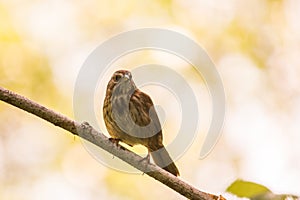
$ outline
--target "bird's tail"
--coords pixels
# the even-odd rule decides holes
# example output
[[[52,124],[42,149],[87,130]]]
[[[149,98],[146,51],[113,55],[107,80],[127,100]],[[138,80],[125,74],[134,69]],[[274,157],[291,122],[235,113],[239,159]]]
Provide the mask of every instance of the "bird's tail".
[[[177,168],[167,151],[163,145],[159,148],[152,149],[151,148],[150,153],[155,163],[160,167],[171,173],[175,176],[179,176],[179,172]]]

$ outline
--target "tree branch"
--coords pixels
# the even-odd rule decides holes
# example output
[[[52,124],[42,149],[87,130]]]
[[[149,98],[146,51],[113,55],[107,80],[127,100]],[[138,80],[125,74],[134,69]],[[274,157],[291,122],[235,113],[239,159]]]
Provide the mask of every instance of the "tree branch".
[[[77,122],[72,120],[61,114],[47,108],[32,101],[27,98],[17,94],[4,88],[0,87],[0,100],[26,111],[39,117],[76,135],[84,139],[105,150],[141,171],[171,188],[177,192],[190,199],[209,200],[224,200],[224,197],[206,193],[199,190],[183,181],[157,166],[146,161],[141,161],[143,158],[136,154],[126,149],[120,148],[113,143],[103,134],[97,131],[87,123],[85,122],[81,124]]]

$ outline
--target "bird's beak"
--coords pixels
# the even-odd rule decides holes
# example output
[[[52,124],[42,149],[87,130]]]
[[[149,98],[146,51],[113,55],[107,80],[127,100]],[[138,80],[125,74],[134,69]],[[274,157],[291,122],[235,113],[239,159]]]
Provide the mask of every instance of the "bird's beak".
[[[129,80],[130,79],[130,75],[126,73],[124,76],[125,78]]]

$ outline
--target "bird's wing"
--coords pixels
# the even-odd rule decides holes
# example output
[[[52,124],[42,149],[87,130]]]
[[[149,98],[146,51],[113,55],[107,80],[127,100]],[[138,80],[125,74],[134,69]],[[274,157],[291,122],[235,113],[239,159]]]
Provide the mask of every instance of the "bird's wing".
[[[153,136],[157,134],[162,135],[161,130],[161,125],[153,104],[153,103],[150,97],[145,93],[144,93],[139,90],[138,90],[136,91],[135,91],[130,100],[130,104],[131,116],[132,119],[135,124],[134,128],[132,130],[133,134],[138,136],[147,138]]]

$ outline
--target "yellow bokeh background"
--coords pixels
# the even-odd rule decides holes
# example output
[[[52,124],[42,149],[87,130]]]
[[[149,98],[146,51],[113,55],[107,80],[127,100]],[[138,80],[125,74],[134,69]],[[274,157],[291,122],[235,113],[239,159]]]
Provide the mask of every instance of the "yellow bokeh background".
[[[181,174],[180,178],[200,189],[211,193],[222,194],[229,185],[238,178],[256,182],[266,186],[276,193],[292,193],[300,196],[300,136],[299,132],[300,116],[300,1],[296,0],[211,0],[147,0],[143,1],[131,0],[70,1],[0,0],[0,86],[10,89],[54,110],[73,118],[73,91],[76,78],[81,66],[90,53],[102,42],[118,33],[134,29],[148,27],[165,28],[180,32],[191,38],[204,47],[215,64],[224,84],[226,96],[226,117],[221,137],[214,149],[206,159],[199,160],[199,155],[202,143],[208,128],[212,114],[209,94],[202,79],[189,65],[173,55],[161,52],[146,51],[132,54],[117,61],[114,65],[130,69],[142,64],[155,63],[172,67],[186,79],[197,94],[199,105],[200,120],[197,136],[189,149],[176,162]],[[113,170],[98,162],[86,150],[78,138],[31,115],[4,103],[0,103],[0,199],[75,199],[186,199],[153,179],[141,174],[128,174]],[[180,122],[180,109],[171,94],[155,88],[144,87],[155,102],[166,109],[166,120],[164,128],[164,141],[166,145],[172,140]],[[99,100],[97,116],[101,127],[101,108],[107,80],[111,77],[106,76],[104,81],[99,84],[96,96]],[[145,151],[138,146],[135,151]]]

